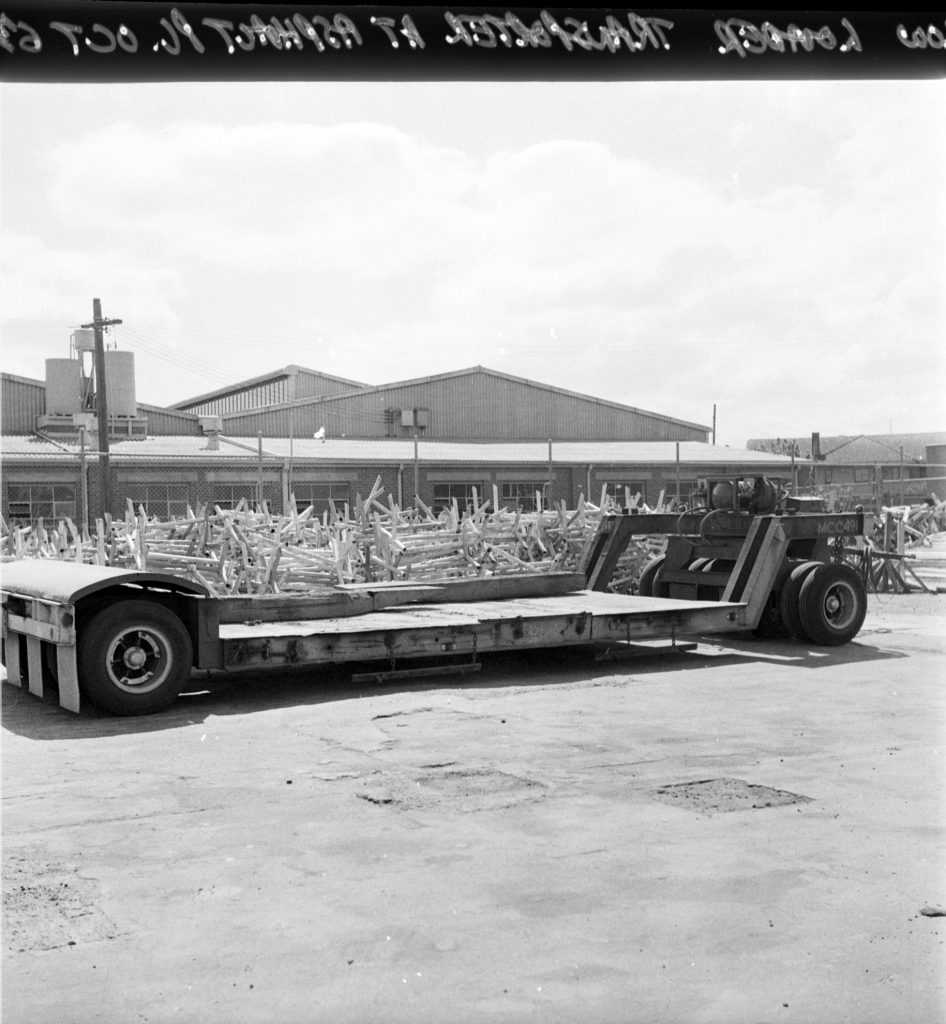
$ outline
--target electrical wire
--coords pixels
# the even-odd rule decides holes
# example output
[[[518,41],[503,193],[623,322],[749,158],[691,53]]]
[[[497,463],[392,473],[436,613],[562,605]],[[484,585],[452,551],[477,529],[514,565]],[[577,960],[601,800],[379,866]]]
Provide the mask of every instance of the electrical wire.
[[[126,337],[135,346],[153,356],[187,371],[212,377],[235,390],[243,390],[241,381],[234,382],[231,377],[222,373],[216,366],[179,352],[167,345],[158,341],[138,328],[128,328],[122,324],[121,337]],[[337,409],[332,411],[334,418],[343,422],[369,424],[373,426],[384,425],[387,421],[383,415],[356,412],[352,410]],[[272,411],[272,405],[225,411],[227,416],[253,416]],[[319,396],[313,396],[311,404],[317,404]],[[327,400],[335,399],[340,396],[322,396]],[[208,399],[209,403],[215,399]],[[275,403],[283,405],[287,403]]]

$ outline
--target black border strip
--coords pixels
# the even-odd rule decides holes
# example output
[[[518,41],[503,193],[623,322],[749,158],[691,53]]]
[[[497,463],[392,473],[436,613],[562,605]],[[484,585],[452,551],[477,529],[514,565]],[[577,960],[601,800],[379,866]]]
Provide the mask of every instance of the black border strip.
[[[610,8],[353,5],[339,6],[275,3],[191,3],[23,0],[0,6],[0,81],[65,82],[284,80],[508,80],[561,81],[823,79],[937,79],[946,77],[946,18],[944,12],[672,10]]]

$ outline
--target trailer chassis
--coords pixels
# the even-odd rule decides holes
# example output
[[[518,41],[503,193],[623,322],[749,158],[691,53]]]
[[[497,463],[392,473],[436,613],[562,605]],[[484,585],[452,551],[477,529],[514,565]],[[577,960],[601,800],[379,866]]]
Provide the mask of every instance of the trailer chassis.
[[[629,648],[637,641],[749,630],[796,635],[816,643],[844,643],[859,631],[866,608],[866,590],[854,570],[832,560],[845,538],[863,533],[863,515],[708,515],[606,516],[584,552],[578,572],[453,581],[435,585],[379,584],[334,588],[313,596],[212,597],[201,585],[176,576],[43,560],[11,560],[2,565],[2,633],[7,681],[43,697],[45,684],[57,683],[61,707],[79,713],[83,694],[105,710],[118,714],[148,714],[166,707],[186,684],[191,670],[307,666],[318,668],[383,661],[395,672],[398,662],[460,656],[473,663],[481,653],[607,644]],[[622,551],[635,535],[667,533],[667,555],[642,575],[639,595],[606,592]]]

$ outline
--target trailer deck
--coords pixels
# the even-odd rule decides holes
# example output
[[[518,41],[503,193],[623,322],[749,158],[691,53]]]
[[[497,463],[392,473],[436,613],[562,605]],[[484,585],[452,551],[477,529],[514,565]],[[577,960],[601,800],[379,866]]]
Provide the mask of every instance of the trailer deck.
[[[279,663],[323,665],[382,659],[392,660],[453,654],[462,655],[530,648],[584,645],[603,641],[628,642],[739,628],[742,604],[636,597],[583,590],[555,596],[458,603],[436,603],[407,605],[345,618],[324,618],[283,622],[233,623],[219,626],[226,668]]]
[[[210,597],[197,585],[166,574],[21,560],[3,566],[3,630],[7,681],[42,697],[45,684],[57,683],[60,705],[74,712],[80,711],[80,690],[93,691],[99,674],[83,651],[83,639],[114,622],[114,634],[85,641],[107,665],[106,673],[119,694],[140,701],[155,691],[163,663],[185,676],[190,667],[221,670],[306,665],[315,668],[378,661],[391,673],[400,661],[466,658],[468,668],[482,653],[608,643],[625,647],[639,640],[677,640],[685,635],[747,628],[745,603],[631,596],[581,589],[582,574],[554,573],[494,580],[456,580],[433,585],[380,584],[330,588],[325,593],[298,597]]]
[[[866,587],[861,575],[843,561],[846,538],[863,535],[864,514],[756,514],[738,507],[739,494],[755,500],[759,488],[744,492],[728,484],[735,506],[675,515],[653,514],[605,516],[582,553],[576,572],[551,572],[418,583],[406,580],[325,587],[307,594],[215,595],[199,583],[175,575],[38,560],[22,560],[2,565],[2,632],[8,680],[42,697],[45,679],[58,682],[60,705],[78,713],[81,693],[115,714],[150,714],[175,699],[193,668],[233,670],[246,667],[321,666],[383,661],[395,672],[397,661],[464,657],[468,666],[486,652],[602,644],[621,645],[751,629],[764,636],[792,635],[823,646],[846,643],[859,632],[866,610]],[[606,589],[621,555],[633,535],[666,534],[666,552],[643,569],[634,597]]]

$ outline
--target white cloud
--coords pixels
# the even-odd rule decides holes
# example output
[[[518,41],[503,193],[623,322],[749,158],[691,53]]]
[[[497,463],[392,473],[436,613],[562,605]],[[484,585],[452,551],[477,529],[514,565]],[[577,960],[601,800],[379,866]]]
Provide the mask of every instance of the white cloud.
[[[167,264],[150,262],[145,253],[136,253],[133,261],[126,260],[120,249],[95,245],[68,248],[49,244],[40,238],[6,228],[3,233],[2,270],[4,282],[4,319],[41,319],[77,324],[92,318],[92,299],[103,295],[132,315],[145,316],[171,329],[178,323],[176,303],[183,289],[180,277]]]
[[[940,425],[932,381],[942,369],[944,240],[941,179],[946,157],[931,128],[942,102],[904,103],[907,93],[801,83],[783,88],[730,89],[728,110],[718,82],[710,89],[668,88],[670,103],[655,84],[620,96],[652,99],[667,127],[643,121],[647,106],[621,108],[628,121],[594,139],[555,135],[556,118],[545,112],[548,138],[516,146],[463,145],[419,119],[415,131],[367,121],[317,125],[310,114],[253,123],[170,119],[104,124],[47,151],[48,206],[32,225],[3,233],[9,316],[85,314],[93,294],[170,345],[185,345],[238,380],[289,362],[313,364],[345,377],[379,381],[480,364],[704,422],[716,398],[739,416],[745,437],[800,432],[840,401],[839,421],[823,430],[870,429],[853,421],[882,409],[892,347],[898,351],[888,378],[931,409],[928,426]],[[156,371],[146,401],[170,401],[194,389]],[[843,382],[856,380],[857,399],[841,401]]]

